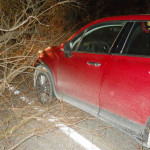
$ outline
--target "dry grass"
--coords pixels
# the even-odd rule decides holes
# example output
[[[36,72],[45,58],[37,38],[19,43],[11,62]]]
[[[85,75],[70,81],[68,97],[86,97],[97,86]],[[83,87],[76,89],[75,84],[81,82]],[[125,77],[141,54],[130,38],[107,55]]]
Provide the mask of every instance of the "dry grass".
[[[0,11],[1,16],[0,23],[0,89],[0,149],[14,149],[27,139],[51,129],[48,124],[45,123],[38,127],[34,127],[27,129],[28,124],[32,121],[35,121],[39,119],[42,119],[42,115],[49,112],[50,110],[49,108],[42,108],[42,106],[38,106],[39,109],[43,109],[43,111],[38,111],[34,109],[38,104],[33,103],[36,98],[33,86],[33,75],[34,69],[33,64],[37,58],[37,54],[39,50],[43,50],[47,47],[54,44],[59,44],[66,39],[68,33],[65,33],[64,30],[68,24],[63,19],[66,11],[69,9],[78,7],[78,4],[74,0],[70,1],[66,1],[58,2],[54,0],[50,1],[49,0],[39,1],[32,1],[28,0],[25,2],[18,0],[14,3],[10,5],[10,2],[6,0],[6,3],[1,2]],[[60,104],[58,103],[51,107],[51,110],[59,113],[54,108]],[[13,93],[18,90],[19,91],[19,95]],[[19,138],[18,142],[14,142],[16,138]],[[44,131],[40,128],[45,125]],[[7,8],[11,8],[8,12]],[[60,14],[59,12],[63,12]]]
[[[54,131],[58,128],[47,120],[52,118],[53,115],[57,118],[57,122],[60,122],[65,124],[69,126],[73,126],[80,122],[90,118],[86,118],[83,112],[76,109],[60,101],[56,100],[49,106],[42,106],[38,103],[35,95],[34,91],[35,90],[31,88],[27,91],[23,93],[22,92],[17,95],[14,95],[15,91],[16,90],[12,91],[12,93],[11,100],[8,100],[12,103],[4,103],[1,106],[0,112],[1,116],[0,131],[0,139],[1,147],[3,147],[3,149],[7,149],[12,150],[19,146],[28,139],[34,136],[38,136],[48,131]],[[24,101],[20,98],[25,95],[30,99],[26,101]],[[30,102],[33,101],[32,105]]]

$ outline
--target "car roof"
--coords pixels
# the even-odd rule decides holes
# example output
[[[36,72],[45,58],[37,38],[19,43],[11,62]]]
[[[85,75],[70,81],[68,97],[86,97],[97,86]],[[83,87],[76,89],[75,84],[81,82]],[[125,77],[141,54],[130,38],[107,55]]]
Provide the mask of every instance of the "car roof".
[[[124,21],[122,20],[127,21],[136,21],[140,20],[138,21],[142,20],[140,21],[145,20],[150,20],[150,14],[145,14],[147,15],[133,15],[119,16],[107,17],[100,19],[94,21],[88,24],[83,27],[70,37],[67,41],[70,41],[72,39],[78,34],[87,28],[95,24],[104,22],[115,21]]]

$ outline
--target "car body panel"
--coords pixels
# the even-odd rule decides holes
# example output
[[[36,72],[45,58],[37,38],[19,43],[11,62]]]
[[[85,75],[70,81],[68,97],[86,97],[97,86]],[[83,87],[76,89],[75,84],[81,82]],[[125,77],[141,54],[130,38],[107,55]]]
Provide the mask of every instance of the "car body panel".
[[[122,56],[112,55],[111,59],[106,67],[104,75],[103,83],[101,92],[100,101],[100,107],[101,107],[114,113],[144,125],[148,119],[148,118],[150,114],[150,58],[146,58],[129,56]]]
[[[88,103],[98,107],[99,105],[99,96],[102,79],[104,70],[110,55],[100,54],[93,54],[81,52],[72,52],[72,53],[71,57],[67,58],[63,52],[58,61],[57,70],[58,68],[57,75],[57,81],[58,91],[84,101]],[[100,66],[89,65],[88,62],[95,62],[100,64]]]
[[[55,46],[53,47],[49,47],[44,50],[46,51],[44,51],[41,53],[40,53],[36,62],[35,66],[41,63],[43,63],[47,65],[50,69],[52,73],[56,86],[56,90],[57,88],[57,62],[59,58],[59,56],[60,56],[62,52],[60,46]]]

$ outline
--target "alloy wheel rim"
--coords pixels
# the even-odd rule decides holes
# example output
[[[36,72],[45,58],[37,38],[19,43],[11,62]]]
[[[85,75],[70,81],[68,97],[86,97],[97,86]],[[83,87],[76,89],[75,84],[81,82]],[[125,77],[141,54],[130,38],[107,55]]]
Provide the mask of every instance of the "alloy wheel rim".
[[[45,74],[41,73],[39,74],[38,74],[36,82],[36,90],[38,97],[41,102],[41,103],[45,103],[49,101],[50,95],[50,86],[49,81]]]

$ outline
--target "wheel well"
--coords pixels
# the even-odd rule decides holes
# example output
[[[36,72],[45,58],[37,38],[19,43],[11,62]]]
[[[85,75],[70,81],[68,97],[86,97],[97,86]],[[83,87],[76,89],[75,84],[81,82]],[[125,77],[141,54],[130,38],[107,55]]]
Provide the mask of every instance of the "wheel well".
[[[55,86],[56,84],[55,84],[55,80],[54,77],[50,68],[45,63],[41,63],[41,62],[37,63],[36,67],[35,67],[35,72],[34,72],[34,86],[35,86],[35,81],[36,81],[36,74],[39,72],[38,69],[36,70],[36,69],[39,66],[39,68],[43,69],[43,72],[45,70],[49,75],[50,76],[50,79],[52,81],[52,85],[54,90],[54,96],[56,91],[56,86]],[[45,69],[46,69],[46,70]]]

